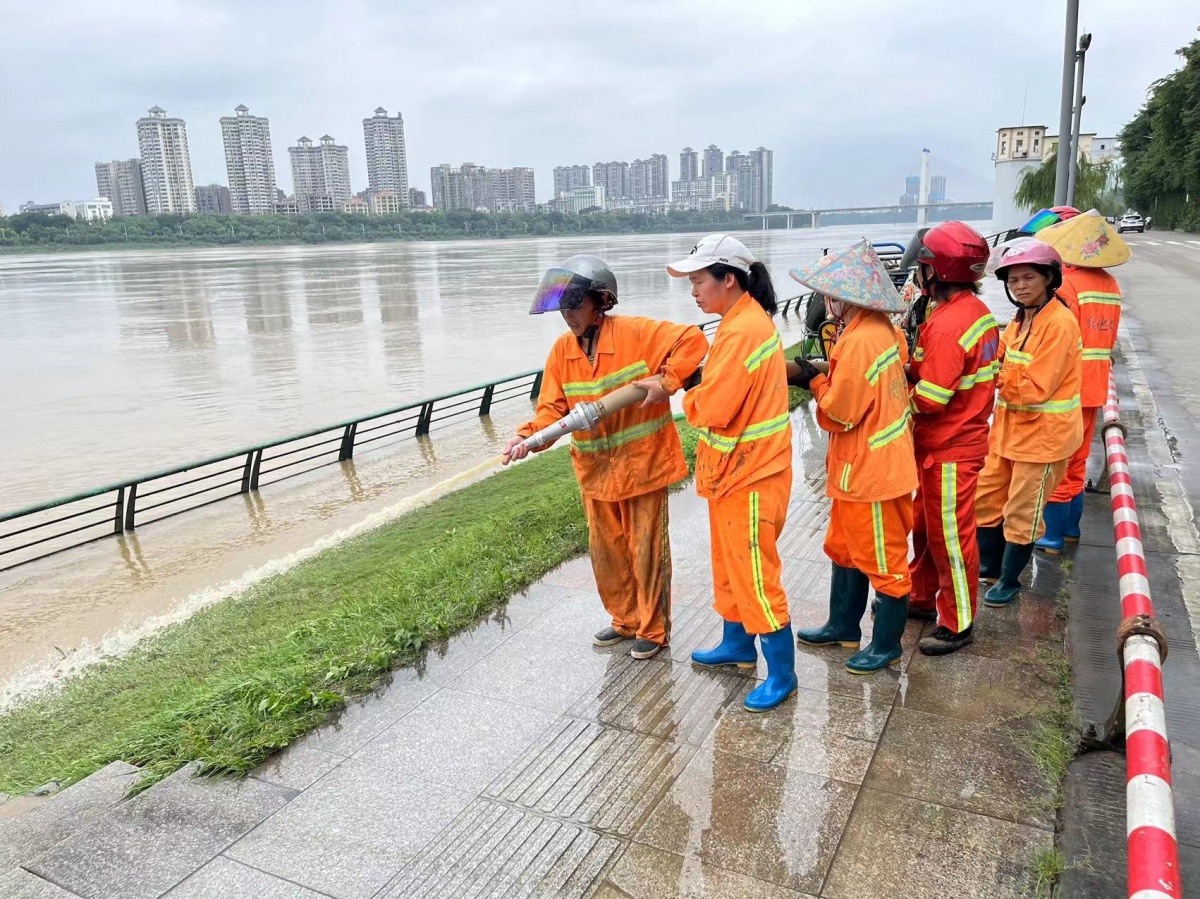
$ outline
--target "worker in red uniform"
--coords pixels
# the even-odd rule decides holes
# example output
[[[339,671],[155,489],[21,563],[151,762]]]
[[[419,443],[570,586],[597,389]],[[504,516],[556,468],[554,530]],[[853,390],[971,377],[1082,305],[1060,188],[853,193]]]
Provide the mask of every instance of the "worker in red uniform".
[[[1007,606],[1019,596],[1020,578],[1044,529],[1043,518],[1046,503],[1065,473],[1068,460],[1078,447],[1082,434],[1080,411],[1081,346],[1079,326],[1069,308],[1054,293],[1061,284],[1061,260],[1054,248],[1031,237],[1004,247],[995,272],[1018,311],[1001,336],[997,397],[987,459],[977,487],[976,508],[981,577],[999,577],[984,597],[986,606]]]
[[[1057,292],[1075,314],[1081,332],[1082,346],[1081,397],[1083,436],[1079,447],[1069,460],[1066,474],[1050,498],[1045,511],[1046,532],[1035,546],[1053,554],[1062,553],[1065,542],[1079,541],[1087,463],[1100,410],[1107,401],[1112,350],[1116,341],[1121,315],[1121,292],[1116,280],[1106,269],[1124,263],[1132,255],[1126,243],[1099,213],[1093,210],[1036,232],[1037,239],[1054,246],[1063,260],[1063,283]]]
[[[791,272],[794,279],[827,297],[828,312],[845,326],[830,355],[828,375],[800,356],[794,360],[799,370],[789,382],[813,393],[819,426],[829,433],[826,487],[832,506],[824,546],[833,566],[828,620],[822,627],[797,631],[797,641],[809,645],[839,645],[858,649],[861,637],[860,622],[867,605],[869,585],[875,588],[875,620],[871,643],[848,659],[845,667],[854,674],[867,674],[897,663],[901,655],[900,639],[905,626],[911,585],[907,547],[913,524],[912,492],[917,485],[905,365],[908,360],[907,341],[888,316],[905,310],[904,304],[874,248],[866,241]]]
[[[597,589],[612,623],[594,636],[595,645],[606,646],[633,639],[630,654],[635,659],[650,659],[669,643],[671,566],[668,532],[668,486],[686,477],[688,471],[668,397],[696,372],[708,349],[707,340],[697,327],[609,313],[617,301],[617,280],[605,262],[595,256],[578,255],[545,273],[530,314],[560,311],[570,331],[556,340],[545,365],[535,416],[505,446],[505,462],[527,455],[522,440],[567,415],[576,404],[595,401],[622,385],[651,377],[654,394],[641,403],[604,417],[594,429],[572,434],[571,454],[589,527],[589,548]]]
[[[693,651],[691,661],[703,667],[756,667],[758,637],[769,674],[744,700],[746,710],[759,713],[778,706],[798,689],[787,597],[781,583],[781,559],[776,545],[786,519],[792,481],[792,446],[786,370],[781,338],[772,320],[777,308],[774,289],[765,266],[734,236],[719,233],[700,240],[689,257],[667,266],[672,277],[688,278],[700,310],[721,317],[700,382],[683,397],[686,419],[701,432],[696,458],[696,493],[708,500],[712,554],[714,607],[723,620],[723,639],[714,649]]]
[[[914,442],[919,478],[914,504],[912,591],[909,617],[938,621],[933,632],[919,641],[919,648],[927,655],[949,654],[972,642],[978,595],[979,560],[975,520],[975,492],[988,450],[989,420],[992,413],[1000,333],[996,321],[978,294],[990,249],[984,237],[962,222],[945,222],[922,234],[917,260],[916,283],[929,299],[927,318],[920,328],[909,373],[914,411]]]

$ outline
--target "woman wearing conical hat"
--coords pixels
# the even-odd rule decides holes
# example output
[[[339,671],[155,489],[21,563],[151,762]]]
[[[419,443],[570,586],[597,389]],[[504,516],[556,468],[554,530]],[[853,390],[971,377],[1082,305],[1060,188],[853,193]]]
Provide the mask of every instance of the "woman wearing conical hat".
[[[866,241],[791,272],[794,279],[827,297],[828,313],[845,326],[831,354],[828,375],[820,373],[812,363],[798,357],[789,383],[811,391],[817,406],[817,423],[829,433],[826,493],[833,501],[824,547],[833,564],[829,618],[822,627],[797,631],[799,642],[809,645],[840,645],[858,649],[861,637],[860,621],[865,611],[870,587],[875,589],[875,622],[871,643],[845,662],[850,672],[864,675],[900,661],[900,639],[906,623],[911,585],[907,547],[913,524],[913,493],[918,481],[910,421],[909,391],[904,367],[908,360],[906,338],[893,324],[888,315],[905,310],[902,300],[874,249]]]

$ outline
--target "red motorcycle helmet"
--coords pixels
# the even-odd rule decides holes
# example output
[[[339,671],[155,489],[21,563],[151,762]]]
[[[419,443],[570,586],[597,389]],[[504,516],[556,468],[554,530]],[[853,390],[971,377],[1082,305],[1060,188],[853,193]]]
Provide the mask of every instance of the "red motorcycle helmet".
[[[917,263],[930,266],[939,281],[946,283],[974,283],[982,280],[990,249],[984,237],[964,222],[950,221],[935,226],[922,235],[920,248],[917,253]]]

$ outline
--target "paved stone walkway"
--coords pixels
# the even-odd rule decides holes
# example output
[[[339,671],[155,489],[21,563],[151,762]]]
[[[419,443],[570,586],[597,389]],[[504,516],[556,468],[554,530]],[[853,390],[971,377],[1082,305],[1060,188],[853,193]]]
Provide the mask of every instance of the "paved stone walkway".
[[[973,647],[937,661],[914,652],[920,628],[910,623],[902,667],[859,678],[842,669],[848,650],[798,650],[799,695],[771,714],[751,715],[740,706],[755,677],[698,670],[686,661],[692,649],[717,642],[720,626],[710,602],[706,508],[690,488],[673,497],[674,633],[671,651],[650,662],[633,661],[624,646],[595,650],[589,637],[605,623],[586,558],[571,561],[389,685],[240,782],[194,779],[186,769],[132,800],[121,799],[136,772],[115,764],[26,815],[0,823],[0,897],[271,897],[516,897],[523,896],[759,899],[793,897],[1008,897],[1031,893],[1035,854],[1053,846],[1054,794],[1030,760],[1031,713],[1052,703],[1055,684],[1043,666],[1044,651],[1061,649],[1062,629],[1053,601],[1062,577],[1058,564],[1035,560],[1032,588],[1012,610],[982,610]],[[796,412],[797,480],[781,552],[794,623],[802,627],[824,620],[830,570],[820,546],[828,505],[823,496],[822,439],[803,409]]]

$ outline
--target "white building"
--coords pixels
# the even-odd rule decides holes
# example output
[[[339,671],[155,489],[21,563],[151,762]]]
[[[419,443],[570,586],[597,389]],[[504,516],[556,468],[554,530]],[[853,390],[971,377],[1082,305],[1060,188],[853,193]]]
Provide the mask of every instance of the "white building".
[[[363,119],[369,186],[370,191],[392,191],[406,206],[408,201],[409,182],[403,118],[399,112],[392,118],[384,107],[375,108],[373,117]]]
[[[235,117],[221,117],[220,122],[224,147],[231,206],[234,214],[268,214],[274,211],[277,190],[269,123],[267,117],[251,116],[245,104],[235,107]]]
[[[558,197],[578,187],[591,187],[591,169],[586,165],[575,165],[571,166],[556,166],[553,171],[554,183],[554,196]]]
[[[186,124],[182,119],[168,117],[162,107],[154,106],[149,111],[149,115],[138,120],[136,124],[147,213],[151,215],[190,213],[195,211],[194,186],[187,139]]]
[[[30,214],[63,215],[74,218],[74,204],[70,201],[63,201],[55,203],[40,204],[30,200],[18,206],[19,214]]]
[[[78,220],[90,222],[99,221],[104,222],[112,219],[114,212],[114,204],[106,197],[95,198],[95,199],[76,201],[72,203],[72,217]]]
[[[147,214],[140,159],[128,160],[116,160],[106,163],[97,162],[95,166],[98,195],[112,201],[115,216],[137,216]]]
[[[578,214],[588,209],[594,209],[607,210],[605,189],[602,185],[574,187],[562,193],[551,202],[550,207],[556,211],[567,213]]]
[[[332,136],[325,134],[315,146],[310,138],[304,137],[299,138],[296,146],[289,148],[295,199],[300,214],[305,214],[340,211],[353,194],[350,183],[348,147],[337,144]]]

